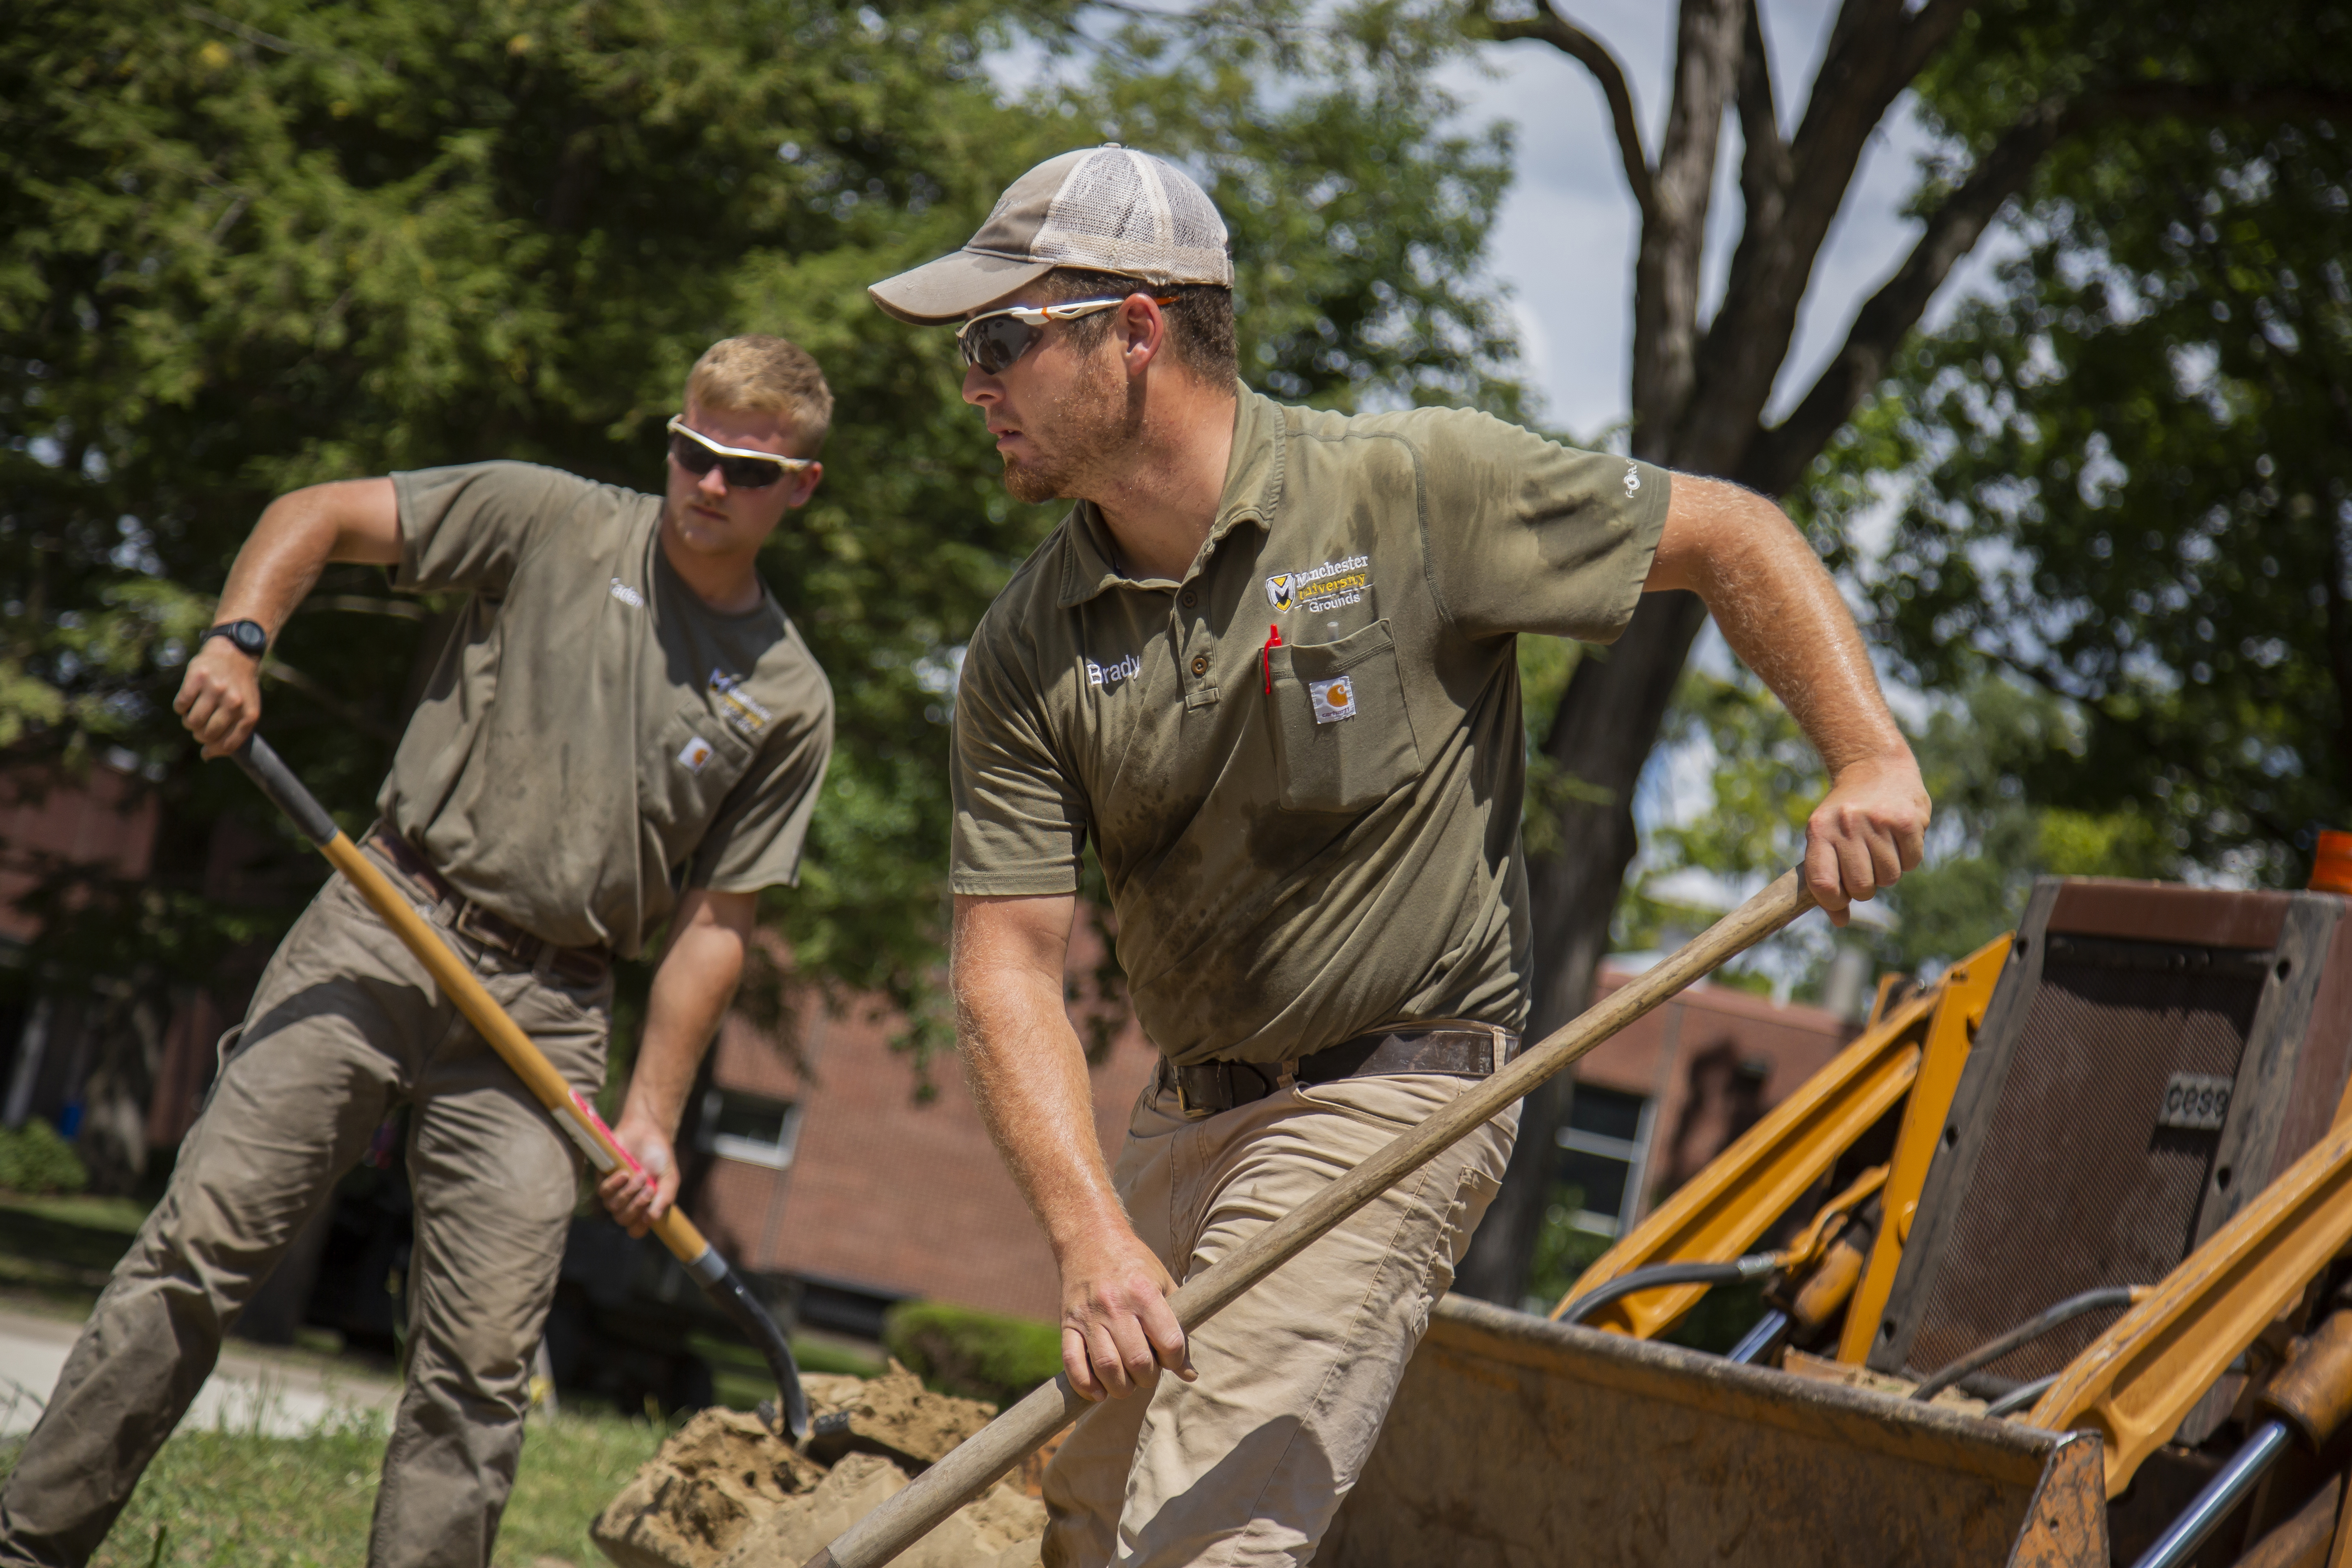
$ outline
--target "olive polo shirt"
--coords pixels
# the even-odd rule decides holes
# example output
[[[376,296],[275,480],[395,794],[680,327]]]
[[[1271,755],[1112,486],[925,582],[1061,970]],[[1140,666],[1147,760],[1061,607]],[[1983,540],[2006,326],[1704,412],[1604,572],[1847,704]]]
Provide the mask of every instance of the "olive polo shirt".
[[[1074,890],[1084,838],[1094,837],[1117,919],[1118,953],[1142,1027],[1172,1061],[1290,1059],[1395,1023],[1453,1017],[1521,1027],[1529,938],[1519,819],[1526,763],[1515,634],[1526,630],[1607,643],[1633,612],[1666,512],[1668,475],[1639,461],[1572,450],[1476,412],[1432,409],[1353,417],[1279,405],[1242,388],[1227,479],[1211,535],[1181,582],[1129,578],[1097,510],[1081,502],[1017,573],[975,630],[961,673],[954,722],[952,888],[962,895],[1052,895]]]
[[[471,590],[457,628],[406,730],[378,801],[383,814],[462,893],[550,942],[635,954],[686,886],[740,892],[795,881],[803,841],[830,755],[833,710],[828,682],[805,645],[764,585],[760,606],[738,616],[715,613],[676,574],[658,545],[663,500],[521,462],[493,462],[393,475],[403,541],[396,588]]]

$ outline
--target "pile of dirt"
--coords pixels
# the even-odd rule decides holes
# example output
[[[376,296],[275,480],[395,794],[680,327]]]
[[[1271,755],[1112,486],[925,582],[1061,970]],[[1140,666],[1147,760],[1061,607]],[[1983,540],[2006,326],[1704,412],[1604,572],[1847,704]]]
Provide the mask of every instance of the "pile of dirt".
[[[619,1568],[765,1568],[802,1563],[994,1416],[992,1405],[929,1393],[914,1375],[893,1362],[887,1375],[869,1381],[813,1374],[803,1379],[814,1422],[804,1450],[796,1450],[751,1415],[717,1409],[702,1411],[668,1439],[595,1521],[591,1536]],[[897,1561],[908,1568],[1034,1568],[1045,1518],[1043,1505],[1009,1480],[961,1509]]]

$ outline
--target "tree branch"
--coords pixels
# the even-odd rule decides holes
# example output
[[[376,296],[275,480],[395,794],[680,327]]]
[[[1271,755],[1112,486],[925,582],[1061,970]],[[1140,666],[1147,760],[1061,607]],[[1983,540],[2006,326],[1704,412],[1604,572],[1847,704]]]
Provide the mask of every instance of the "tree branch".
[[[1768,494],[1784,494],[1864,397],[1883,379],[1894,353],[1958,261],[1970,249],[2007,200],[2022,189],[2041,160],[2060,140],[2106,121],[2175,118],[2274,120],[2317,115],[2352,119],[2352,95],[2305,84],[2242,85],[2223,89],[2170,83],[2140,83],[2118,87],[2080,100],[2047,100],[2021,117],[1928,219],[1925,230],[1898,271],[1864,305],[1840,350],[1788,420],[1754,437],[1737,469],[1743,481]]]
[[[1559,15],[1549,0],[1534,0],[1537,15],[1532,18],[1498,21],[1491,16],[1491,0],[1476,0],[1474,15],[1489,37],[1500,43],[1530,38],[1547,43],[1581,63],[1594,76],[1607,100],[1628,184],[1646,221],[1655,203],[1654,178],[1643,146],[1639,123],[1629,84],[1622,65],[1602,42]]]
[[[2038,163],[2061,136],[2079,123],[2079,110],[2054,98],[2029,110],[1976,165],[1963,184],[1927,218],[1924,232],[1894,276],[1862,307],[1842,347],[1793,412],[1779,426],[1756,433],[1739,467],[1743,480],[1767,494],[1785,494],[1864,396],[1883,379],[1892,356],[1958,260],[1967,254],[2005,202],[2023,187]]]
[[[1747,8],[1743,55],[1736,102],[1745,147],[1740,177],[1745,209],[1744,229],[1766,223],[1777,227],[1793,167],[1780,132],[1766,42],[1760,21],[1761,0],[1751,0]]]
[[[1787,146],[1780,182],[1760,205],[1749,191],[1750,210],[1734,254],[1722,304],[1699,351],[1699,388],[1675,444],[1679,454],[1704,472],[1730,473],[1750,440],[1793,340],[1798,312],[1829,229],[1849,190],[1869,138],[1896,98],[1951,37],[1968,0],[1929,0],[1913,16],[1900,0],[1844,0],[1798,129]],[[1741,123],[1748,132],[1755,113],[1743,70]],[[1761,27],[1751,16],[1751,51],[1761,58]],[[1751,184],[1743,167],[1743,192]]]

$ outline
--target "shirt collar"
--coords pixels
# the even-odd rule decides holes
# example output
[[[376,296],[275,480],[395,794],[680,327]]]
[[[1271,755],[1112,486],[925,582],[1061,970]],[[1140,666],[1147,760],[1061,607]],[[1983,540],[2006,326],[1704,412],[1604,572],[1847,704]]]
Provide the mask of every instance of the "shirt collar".
[[[1245,521],[1269,527],[1280,502],[1285,475],[1286,435],[1283,407],[1238,382],[1233,444],[1216,519],[1189,576],[1197,574],[1207,555],[1230,530]],[[1059,608],[1068,609],[1112,588],[1141,585],[1114,567],[1108,528],[1092,502],[1079,501],[1065,521]]]

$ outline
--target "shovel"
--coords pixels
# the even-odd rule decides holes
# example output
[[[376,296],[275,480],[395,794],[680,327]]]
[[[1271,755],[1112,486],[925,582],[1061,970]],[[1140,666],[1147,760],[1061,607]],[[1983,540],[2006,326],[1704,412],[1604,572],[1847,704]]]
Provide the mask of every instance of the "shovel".
[[[332,819],[266,742],[255,733],[234,754],[234,759],[293,824],[365,898],[466,1017],[549,1111],[558,1127],[578,1146],[601,1177],[622,1165],[643,1176],[642,1167],[617,1142],[593,1109],[566,1081],[478,982],[472,971]],[[782,1403],[782,1422],[796,1444],[809,1433],[810,1416],[792,1352],[777,1324],[729,1264],[675,1205],[651,1227],[716,1304],[744,1332],[770,1365]],[[777,1425],[775,1408],[763,1403],[761,1415],[772,1428]]]
[[[1179,1289],[1169,1300],[1179,1324],[1189,1332],[1364,1205],[1591,1049],[1742,951],[1790,923],[1815,903],[1799,871],[1792,869],[1704,932],[1377,1152]],[[802,1568],[880,1568],[1006,1472],[1087,1407],[1064,1374],[1043,1385],[951,1451],[804,1563]]]

